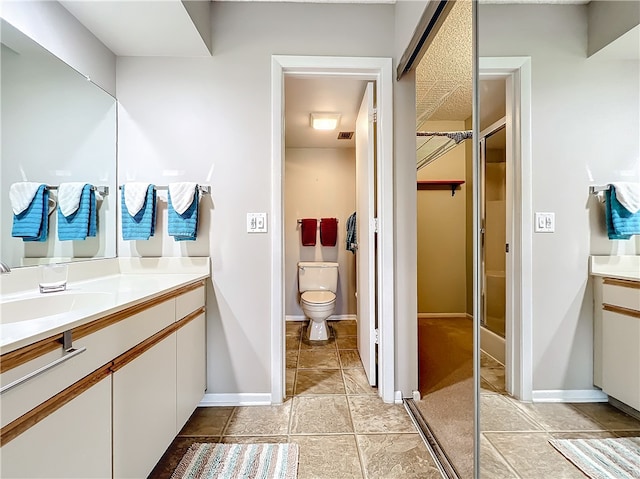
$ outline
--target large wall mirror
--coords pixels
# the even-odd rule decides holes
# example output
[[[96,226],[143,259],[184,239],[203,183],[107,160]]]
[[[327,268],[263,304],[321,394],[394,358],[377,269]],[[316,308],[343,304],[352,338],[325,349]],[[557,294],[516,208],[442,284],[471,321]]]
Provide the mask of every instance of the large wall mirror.
[[[51,262],[116,257],[116,100],[86,77],[69,66],[7,22],[2,19],[1,28],[1,165],[0,259],[11,268]],[[40,242],[23,240],[12,236],[13,212],[9,198],[10,185],[20,182],[39,182],[55,187],[64,182],[84,182],[100,187],[108,187],[109,194],[103,195],[97,192],[97,235],[83,240],[59,241],[57,227],[57,212],[51,207],[48,240]],[[57,191],[54,187],[50,192],[52,198],[57,200]]]

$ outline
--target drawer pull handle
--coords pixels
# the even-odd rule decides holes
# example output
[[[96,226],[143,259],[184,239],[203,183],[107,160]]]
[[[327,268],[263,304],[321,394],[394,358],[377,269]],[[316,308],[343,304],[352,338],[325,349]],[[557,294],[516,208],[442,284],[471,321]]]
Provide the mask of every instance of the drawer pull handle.
[[[69,350],[66,354],[54,361],[4,386],[0,390],[0,395],[11,389],[23,383],[28,381],[41,374],[78,355],[86,351],[86,347],[81,347],[83,348]]]

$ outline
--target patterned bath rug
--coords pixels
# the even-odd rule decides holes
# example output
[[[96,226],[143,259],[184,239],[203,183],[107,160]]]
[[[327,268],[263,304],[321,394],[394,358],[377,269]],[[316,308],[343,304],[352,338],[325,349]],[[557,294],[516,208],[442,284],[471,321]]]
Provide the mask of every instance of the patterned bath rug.
[[[640,437],[631,437],[627,438],[587,439],[555,439],[549,441],[556,449],[591,479],[640,479]]]
[[[184,455],[172,475],[172,479],[296,479],[298,464],[298,446],[294,444],[230,444],[194,443]]]

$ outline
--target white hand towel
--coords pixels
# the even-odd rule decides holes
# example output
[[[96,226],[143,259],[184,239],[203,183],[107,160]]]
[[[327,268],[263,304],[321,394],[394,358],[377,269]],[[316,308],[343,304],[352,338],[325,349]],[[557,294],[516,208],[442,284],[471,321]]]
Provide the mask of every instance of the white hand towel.
[[[18,215],[28,208],[42,183],[30,182],[19,182],[17,183],[13,183],[10,187],[9,196],[14,214]]]
[[[610,184],[615,188],[616,198],[621,205],[631,213],[634,214],[640,210],[640,183],[628,182],[615,182]]]
[[[151,183],[133,182],[123,184],[124,192],[125,204],[129,214],[134,217],[143,207],[145,203],[148,189]]]
[[[80,182],[70,182],[66,183],[61,183],[58,188],[58,202],[59,208],[63,215],[67,217],[74,213],[79,207],[83,188],[86,183]]]
[[[193,182],[180,182],[176,183],[171,183],[168,185],[171,198],[171,202],[174,209],[178,214],[183,214],[192,204],[194,200],[194,196],[196,191],[197,183]]]

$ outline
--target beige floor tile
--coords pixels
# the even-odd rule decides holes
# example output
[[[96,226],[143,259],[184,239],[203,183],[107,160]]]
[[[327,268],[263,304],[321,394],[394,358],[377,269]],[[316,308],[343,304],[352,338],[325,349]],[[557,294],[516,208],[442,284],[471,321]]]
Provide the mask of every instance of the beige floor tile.
[[[489,383],[485,380],[481,378],[481,393],[493,393],[495,394],[499,392]]]
[[[547,441],[552,437],[543,432],[541,433],[485,433],[485,436],[490,442],[522,479],[539,479],[543,478],[564,479],[585,479],[584,474],[566,459]]]
[[[334,351],[337,349],[336,342],[335,338],[332,337],[327,340],[323,341],[313,341],[303,338],[300,344],[301,350],[329,350]]]
[[[640,421],[630,416],[611,405],[607,403],[577,403],[572,405],[582,413],[592,418],[605,428],[611,430],[640,430]]]
[[[504,368],[482,368],[481,373],[481,378],[487,382],[497,391],[503,393],[505,392],[505,373]]]
[[[298,364],[298,368],[305,369],[340,369],[340,363],[338,357],[337,350],[333,349],[334,350],[301,350],[299,354]]]
[[[539,424],[547,431],[565,431],[588,430],[603,430],[603,426],[596,421],[582,413],[570,404],[562,403],[523,403],[510,399],[515,404],[523,411]]]
[[[346,336],[344,337],[336,337],[336,341],[338,349],[351,349],[356,350],[358,349],[357,340],[357,336]]]
[[[357,336],[357,322],[353,320],[343,320],[339,321],[331,321],[330,324],[334,332],[336,337],[339,338],[350,336]]]
[[[286,369],[286,393],[284,393],[288,396],[293,396],[294,392],[295,384],[296,373],[296,369]]]
[[[292,351],[298,351],[300,347],[300,341],[299,337],[291,336],[286,336],[285,341],[285,347],[287,352]]]
[[[298,444],[299,448],[298,479],[358,478],[363,477],[355,439],[355,435],[331,435],[327,436],[291,436],[290,442]]]
[[[296,350],[292,351],[286,351],[286,368],[291,368],[295,369],[297,367],[298,359],[299,352]]]
[[[272,406],[255,406],[237,407],[228,424],[223,433],[226,436],[270,436],[287,434],[289,424],[291,408],[291,400],[287,400],[282,405]]]
[[[353,428],[349,413],[346,396],[313,396],[311,397],[297,397],[293,399],[293,406],[291,424],[291,434],[321,434],[344,433],[353,433]]]
[[[278,436],[223,436],[220,441],[221,443],[230,444],[271,444],[288,443],[288,435],[280,435]]]
[[[340,350],[339,353],[341,365],[343,369],[356,368],[362,368],[363,366],[361,359],[357,350]]]
[[[555,439],[600,439],[613,438],[618,437],[615,433],[608,431],[571,431],[569,432],[549,432],[548,434]]]
[[[348,398],[351,415],[356,433],[417,433],[416,429],[404,407],[400,405],[384,403],[380,398],[367,396],[350,396]]]
[[[484,436],[481,436],[480,453],[480,477],[490,479],[518,479],[518,476],[497,451]]]
[[[504,366],[491,356],[481,351],[481,368],[496,369],[504,369]]]
[[[480,417],[481,431],[485,432],[490,431],[527,431],[542,430],[539,426],[519,409],[516,405],[503,396],[495,394],[482,394],[480,397]]]
[[[295,395],[307,395],[344,394],[346,393],[340,369],[326,369],[322,370],[304,369],[299,369],[296,376]]]
[[[377,388],[370,386],[370,385],[363,368],[355,369],[345,369],[342,371],[347,395],[372,395],[377,396],[378,392]]]
[[[441,475],[422,440],[418,434],[386,434],[382,435],[358,435],[357,440],[362,456],[366,477],[370,479],[441,479]]]
[[[620,431],[615,431],[616,436],[619,437],[640,437],[640,430],[635,431],[631,430],[618,430]]]
[[[177,436],[220,436],[223,432],[224,428],[233,412],[234,407],[198,407]]]
[[[302,329],[307,322],[301,321],[286,321],[285,326],[286,336],[300,336]]]

